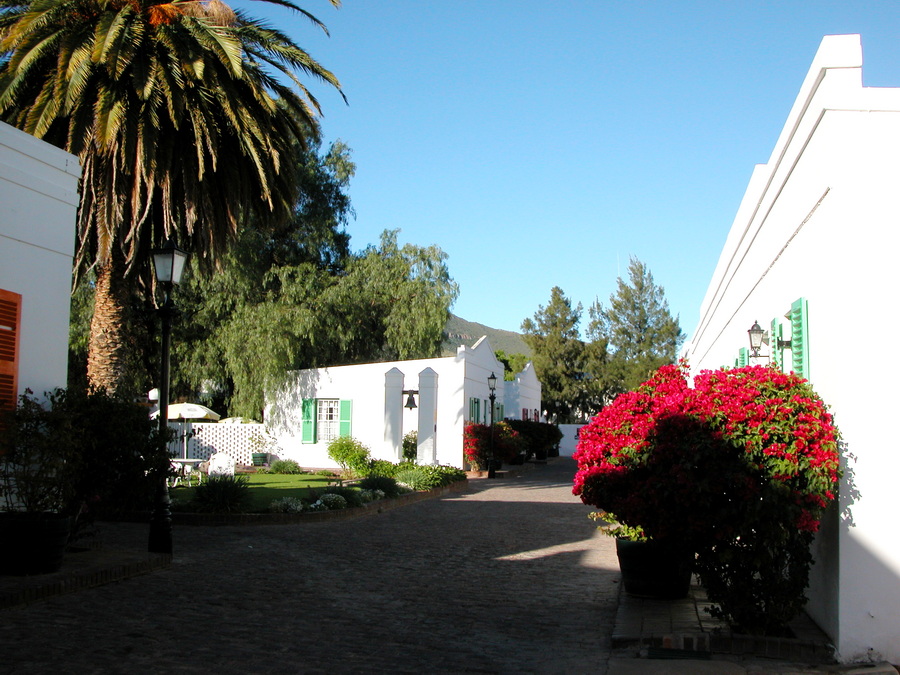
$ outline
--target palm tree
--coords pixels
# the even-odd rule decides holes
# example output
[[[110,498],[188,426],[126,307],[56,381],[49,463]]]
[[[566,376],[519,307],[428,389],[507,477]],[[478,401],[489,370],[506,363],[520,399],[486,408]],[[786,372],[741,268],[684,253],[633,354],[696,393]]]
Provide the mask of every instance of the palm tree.
[[[0,118],[79,156],[83,166],[74,263],[76,276],[93,267],[97,279],[88,361],[88,380],[115,392],[123,382],[129,346],[125,309],[131,293],[152,283],[147,262],[150,250],[171,237],[190,249],[200,264],[211,269],[246,217],[273,222],[289,217],[297,197],[294,160],[297,144],[318,133],[319,103],[299,78],[307,75],[341,90],[338,80],[285,34],[215,0],[0,0]],[[297,12],[324,30],[320,21],[288,0],[262,0]]]

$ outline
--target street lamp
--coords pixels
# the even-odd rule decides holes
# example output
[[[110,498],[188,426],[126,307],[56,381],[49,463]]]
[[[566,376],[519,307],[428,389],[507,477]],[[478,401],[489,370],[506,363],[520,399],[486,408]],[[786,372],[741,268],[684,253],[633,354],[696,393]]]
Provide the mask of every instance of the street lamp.
[[[494,460],[494,417],[496,393],[497,376],[492,372],[488,379],[490,407],[490,432],[489,455],[488,460],[489,464],[488,471],[488,479],[496,478]]]
[[[752,327],[748,331],[751,348],[751,356],[756,357],[760,356],[759,352],[764,339],[765,333],[764,329],[759,325],[758,321],[755,321]]]
[[[184,267],[188,254],[179,248],[170,240],[162,248],[151,251],[156,278],[164,293],[164,301],[159,310],[162,322],[161,343],[161,370],[159,392],[159,419],[160,443],[165,447],[168,425],[168,404],[169,398],[171,325],[175,307],[171,295],[174,284],[180,283]],[[151,518],[148,548],[150,552],[172,554],[172,539],[170,502],[165,471],[159,477],[157,488],[156,500]]]

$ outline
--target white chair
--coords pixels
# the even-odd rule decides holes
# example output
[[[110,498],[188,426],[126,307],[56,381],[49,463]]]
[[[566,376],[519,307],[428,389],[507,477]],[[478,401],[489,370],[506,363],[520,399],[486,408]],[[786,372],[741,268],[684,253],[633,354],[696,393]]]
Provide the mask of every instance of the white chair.
[[[208,476],[221,475],[235,475],[235,461],[229,454],[222,452],[217,452],[210,457],[209,463]]]
[[[168,476],[170,483],[170,487],[174,488],[184,479],[183,470],[183,466],[179,463],[170,460],[170,466],[175,475]]]

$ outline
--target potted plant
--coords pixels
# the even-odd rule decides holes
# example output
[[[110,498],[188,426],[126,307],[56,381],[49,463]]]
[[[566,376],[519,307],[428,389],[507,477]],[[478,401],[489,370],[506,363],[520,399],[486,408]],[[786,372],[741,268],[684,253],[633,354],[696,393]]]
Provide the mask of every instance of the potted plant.
[[[701,372],[689,387],[685,363],[663,367],[634,391],[621,395],[582,429],[576,455],[579,467],[574,490],[584,502],[598,508],[618,524],[609,530],[627,542],[643,539],[673,548],[675,541],[696,557],[696,568],[719,615],[749,633],[775,633],[802,608],[810,561],[809,545],[825,506],[834,498],[834,485],[838,478],[837,432],[823,402],[803,378],[761,366]]]

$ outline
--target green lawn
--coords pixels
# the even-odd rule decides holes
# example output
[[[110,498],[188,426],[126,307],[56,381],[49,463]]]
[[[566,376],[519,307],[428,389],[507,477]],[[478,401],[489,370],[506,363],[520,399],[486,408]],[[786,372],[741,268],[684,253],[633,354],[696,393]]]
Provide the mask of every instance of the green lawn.
[[[331,477],[308,474],[300,474],[294,475],[253,473],[245,474],[248,479],[250,498],[248,512],[265,512],[273,500],[285,497],[307,498],[311,491],[324,488],[334,483],[335,479]],[[189,487],[181,485],[170,489],[171,498],[178,504],[184,505],[191,501],[196,485]]]

